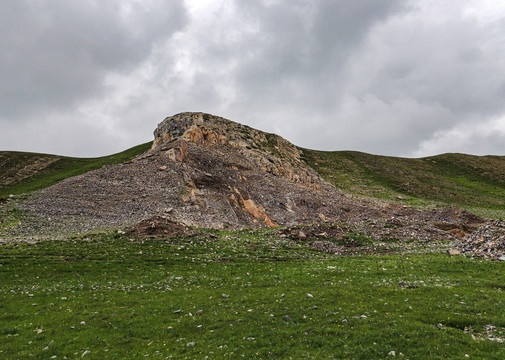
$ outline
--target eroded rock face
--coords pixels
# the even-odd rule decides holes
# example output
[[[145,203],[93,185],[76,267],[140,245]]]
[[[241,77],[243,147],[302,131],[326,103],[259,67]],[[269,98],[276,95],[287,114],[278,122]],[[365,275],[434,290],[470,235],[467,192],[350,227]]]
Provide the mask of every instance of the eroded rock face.
[[[200,113],[181,113],[165,119],[154,132],[155,138],[153,145],[153,150],[162,148],[177,140],[183,140],[187,142],[202,145],[214,145],[229,146],[256,165],[257,169],[279,176],[285,177],[288,181],[314,188],[320,187],[324,182],[317,173],[307,166],[301,159],[301,151],[295,146],[278,135],[270,134],[212,115]],[[171,159],[181,161],[184,156],[184,151],[183,147],[175,148],[171,147],[168,154]]]
[[[105,227],[130,225],[155,216],[162,216],[174,222],[192,226],[216,228],[233,228],[282,225],[336,220],[344,218],[365,216],[371,211],[379,211],[344,194],[323,180],[300,159],[300,150],[279,136],[265,133],[215,116],[199,113],[183,113],[164,120],[155,131],[155,140],[151,149],[133,160],[124,164],[108,166],[64,181],[35,195],[22,206],[47,218],[92,224],[96,227]]]

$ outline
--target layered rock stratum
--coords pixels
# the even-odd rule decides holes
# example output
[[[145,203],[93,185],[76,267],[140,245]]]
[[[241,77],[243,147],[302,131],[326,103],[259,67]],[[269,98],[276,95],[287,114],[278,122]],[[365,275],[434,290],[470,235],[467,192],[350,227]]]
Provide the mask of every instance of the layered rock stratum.
[[[126,163],[104,167],[63,181],[34,195],[20,206],[38,216],[60,224],[71,223],[85,231],[97,228],[126,226],[154,217],[161,217],[175,223],[197,227],[218,228],[270,227],[325,222],[359,222],[376,219],[391,219],[404,222],[448,223],[446,231],[461,228],[463,223],[483,223],[482,219],[455,208],[425,212],[402,206],[386,204],[356,198],[344,193],[325,181],[302,160],[300,149],[278,135],[270,134],[209,114],[187,112],[168,117],[160,123],[155,131],[153,146],[149,151]]]

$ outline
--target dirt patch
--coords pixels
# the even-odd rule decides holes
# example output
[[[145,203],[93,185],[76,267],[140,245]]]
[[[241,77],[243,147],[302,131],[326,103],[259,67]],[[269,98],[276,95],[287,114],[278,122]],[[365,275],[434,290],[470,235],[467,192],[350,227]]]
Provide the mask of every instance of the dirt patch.
[[[437,223],[433,225],[439,229],[450,233],[454,235],[459,237],[463,237],[469,234],[470,230],[466,227],[460,224],[441,223]]]
[[[440,209],[435,209],[430,211],[425,214],[424,220],[435,222],[448,223],[458,223],[470,228],[476,228],[486,222],[486,219],[480,217],[456,206],[451,206]]]
[[[136,237],[146,237],[167,238],[184,237],[196,235],[197,232],[181,224],[176,223],[160,216],[155,216],[141,221],[129,229],[129,234]]]

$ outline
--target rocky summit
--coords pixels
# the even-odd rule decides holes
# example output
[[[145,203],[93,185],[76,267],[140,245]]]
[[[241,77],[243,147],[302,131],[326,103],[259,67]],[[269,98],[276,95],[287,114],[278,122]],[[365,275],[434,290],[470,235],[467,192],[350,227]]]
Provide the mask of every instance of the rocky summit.
[[[73,224],[83,231],[98,228],[129,226],[147,219],[160,217],[176,224],[198,227],[218,228],[270,227],[342,221],[357,222],[378,219],[391,219],[402,222],[425,222],[454,224],[438,226],[437,231],[458,229],[470,222],[478,224],[484,221],[458,209],[436,210],[425,212],[408,207],[380,203],[356,198],[344,193],[325,181],[302,160],[301,150],[278,135],[270,134],[209,114],[187,112],[168,117],[160,123],[154,132],[153,148],[133,160],[122,164],[108,166],[63,181],[32,196],[20,206],[39,217],[61,224]]]

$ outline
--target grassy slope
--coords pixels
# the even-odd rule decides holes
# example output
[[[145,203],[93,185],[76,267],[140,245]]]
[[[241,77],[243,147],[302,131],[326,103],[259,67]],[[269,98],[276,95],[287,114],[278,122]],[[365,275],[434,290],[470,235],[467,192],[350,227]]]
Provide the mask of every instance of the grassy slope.
[[[488,217],[505,217],[505,157],[493,156],[476,156],[460,154],[445,154],[427,158],[415,159],[382,156],[350,151],[327,152],[303,149],[304,160],[326,179],[344,191],[352,194],[405,203],[415,206],[431,206],[455,204]],[[52,185],[66,178],[99,168],[103,166],[128,161],[149,148],[152,143],[146,143],[117,154],[96,158],[74,158],[40,154],[16,152],[0,152],[0,198],[4,198],[11,194],[29,193]],[[30,173],[28,177],[10,184],[2,186],[2,180],[16,177],[20,170]],[[28,166],[38,161],[49,161],[54,161],[42,170],[33,169],[31,174]]]
[[[430,157],[415,159],[380,156],[350,151],[326,152],[302,149],[307,163],[326,179],[344,191],[357,195],[381,198],[387,200],[404,202],[415,206],[454,204],[477,211],[484,215],[504,216],[505,212],[505,157],[493,156],[476,156],[460,154],[446,154]]]
[[[368,256],[343,257],[313,251],[303,245],[277,236],[269,230],[218,233],[216,238],[201,237],[166,241],[150,239],[135,241],[117,234],[97,235],[60,241],[0,244],[0,359],[32,358],[37,359],[64,358],[117,359],[139,358],[182,359],[226,359],[230,358],[287,359],[392,359],[391,350],[400,359],[464,359],[466,354],[472,359],[505,359],[504,344],[487,338],[505,338],[504,289],[505,263],[449,256],[444,254]]]
[[[0,152],[0,173],[2,178],[16,177],[20,170],[26,166],[35,162],[50,159],[56,160],[44,169],[40,171],[34,171],[27,177],[21,180],[5,186],[0,186],[0,198],[4,198],[11,194],[16,194],[27,193],[48,187],[60,181],[69,177],[79,175],[89,171],[97,169],[103,166],[125,162],[130,160],[149,149],[153,143],[149,142],[116,154],[97,158],[75,158],[41,154],[17,152]]]

